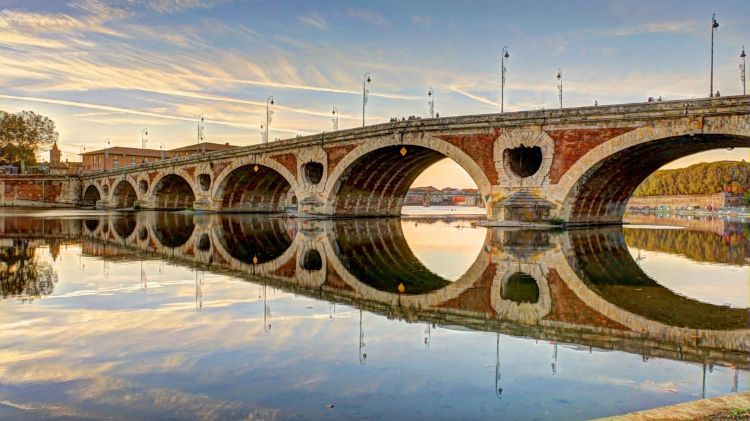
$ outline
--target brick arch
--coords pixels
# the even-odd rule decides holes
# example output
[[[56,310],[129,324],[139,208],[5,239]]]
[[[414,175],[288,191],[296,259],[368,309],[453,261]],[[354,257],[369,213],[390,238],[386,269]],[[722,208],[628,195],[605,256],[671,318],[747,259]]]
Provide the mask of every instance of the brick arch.
[[[97,201],[102,199],[102,193],[95,183],[91,183],[83,189],[82,196],[82,204],[85,206],[95,206]]]
[[[450,158],[465,170],[474,181],[487,204],[488,214],[492,210],[488,200],[492,190],[489,178],[475,160],[459,148],[444,140],[421,133],[417,135],[387,136],[373,139],[355,148],[344,157],[328,175],[323,195],[326,199],[325,213],[334,215],[400,216],[403,198],[415,179],[430,166],[443,159]],[[402,147],[406,148],[406,154],[401,156]]]
[[[131,181],[126,178],[124,178],[116,183],[111,192],[111,197],[114,208],[132,208],[138,198],[138,191]]]
[[[750,132],[746,122],[737,119],[724,125],[720,124],[707,125],[698,130],[689,125],[671,126],[664,128],[644,127],[618,136],[590,150],[565,173],[558,184],[551,189],[548,197],[560,204],[559,216],[572,224],[581,223],[621,223],[627,202],[640,183],[653,172],[670,162],[692,154],[720,148],[743,147],[750,145]]]
[[[156,180],[151,187],[150,197],[152,198],[155,209],[184,209],[191,208],[197,197],[194,185],[184,176],[177,173],[166,173]]]
[[[290,189],[295,192],[299,192],[299,186],[295,175],[291,173],[289,169],[277,161],[266,157],[246,156],[232,162],[223,169],[216,177],[212,185],[211,195],[215,210],[232,211],[267,212],[274,212],[283,211],[285,196]]]

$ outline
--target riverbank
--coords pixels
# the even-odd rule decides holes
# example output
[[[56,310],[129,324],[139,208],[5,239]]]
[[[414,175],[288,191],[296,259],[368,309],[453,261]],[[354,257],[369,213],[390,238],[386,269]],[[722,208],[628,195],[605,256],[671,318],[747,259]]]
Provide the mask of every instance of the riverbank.
[[[750,392],[744,392],[693,401],[675,405],[660,407],[613,417],[604,418],[600,420],[615,421],[646,421],[667,420],[674,421],[697,420],[750,420]]]

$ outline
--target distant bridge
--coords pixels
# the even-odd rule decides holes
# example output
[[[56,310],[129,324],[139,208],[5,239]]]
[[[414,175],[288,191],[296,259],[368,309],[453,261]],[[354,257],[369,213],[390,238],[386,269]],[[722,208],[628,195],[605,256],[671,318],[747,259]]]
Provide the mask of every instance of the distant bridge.
[[[427,167],[448,156],[472,176],[486,204],[489,219],[535,221],[558,217],[572,224],[619,223],[633,190],[650,174],[667,163],[690,154],[717,148],[750,147],[750,96],[728,97],[547,110],[402,121],[315,135],[88,174],[82,177],[82,202],[107,208],[184,209],[229,212],[276,212],[284,210],[288,191],[293,191],[301,214],[337,216],[398,216],[408,188]]]

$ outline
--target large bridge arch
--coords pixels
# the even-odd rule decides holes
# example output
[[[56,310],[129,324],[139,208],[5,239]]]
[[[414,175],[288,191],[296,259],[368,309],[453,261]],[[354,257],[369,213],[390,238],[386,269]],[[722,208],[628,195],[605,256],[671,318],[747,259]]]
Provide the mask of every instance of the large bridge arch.
[[[629,198],[643,180],[665,164],[689,155],[714,149],[750,146],[750,116],[725,118],[730,121],[720,121],[713,124],[701,123],[696,126],[688,116],[683,124],[673,124],[660,127],[647,126],[620,135],[590,150],[566,172],[548,196],[560,204],[559,216],[572,224],[621,223]]]
[[[224,211],[277,212],[284,210],[285,200],[288,191],[300,192],[299,187],[295,176],[285,167],[273,159],[253,156],[247,156],[240,159],[235,160],[220,172],[212,186],[211,195],[215,210]]]
[[[138,198],[137,189],[127,178],[125,178],[117,182],[112,190],[112,206],[117,209],[132,208]]]
[[[358,146],[346,155],[327,176],[323,197],[326,198],[325,213],[331,215],[399,216],[405,194],[416,178],[429,167],[442,159],[450,158],[465,170],[476,184],[483,198],[491,197],[492,183],[477,162],[459,148],[446,141],[424,133],[385,136],[370,140]],[[491,214],[491,206],[487,200],[486,209]]]
[[[153,200],[153,206],[157,209],[183,209],[192,208],[196,198],[196,193],[193,185],[183,176],[176,173],[166,173],[154,183],[151,189],[151,196]]]

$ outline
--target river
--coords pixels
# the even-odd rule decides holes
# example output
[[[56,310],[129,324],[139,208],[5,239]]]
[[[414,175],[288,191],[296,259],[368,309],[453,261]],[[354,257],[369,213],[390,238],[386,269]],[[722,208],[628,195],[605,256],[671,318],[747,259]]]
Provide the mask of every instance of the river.
[[[321,419],[466,419],[582,419],[613,415],[750,389],[750,224],[727,220],[634,220],[627,226],[565,231],[521,231],[474,227],[471,218],[413,214],[403,219],[304,220],[278,216],[195,214],[184,212],[125,213],[71,210],[0,210],[0,418],[9,419]]]

